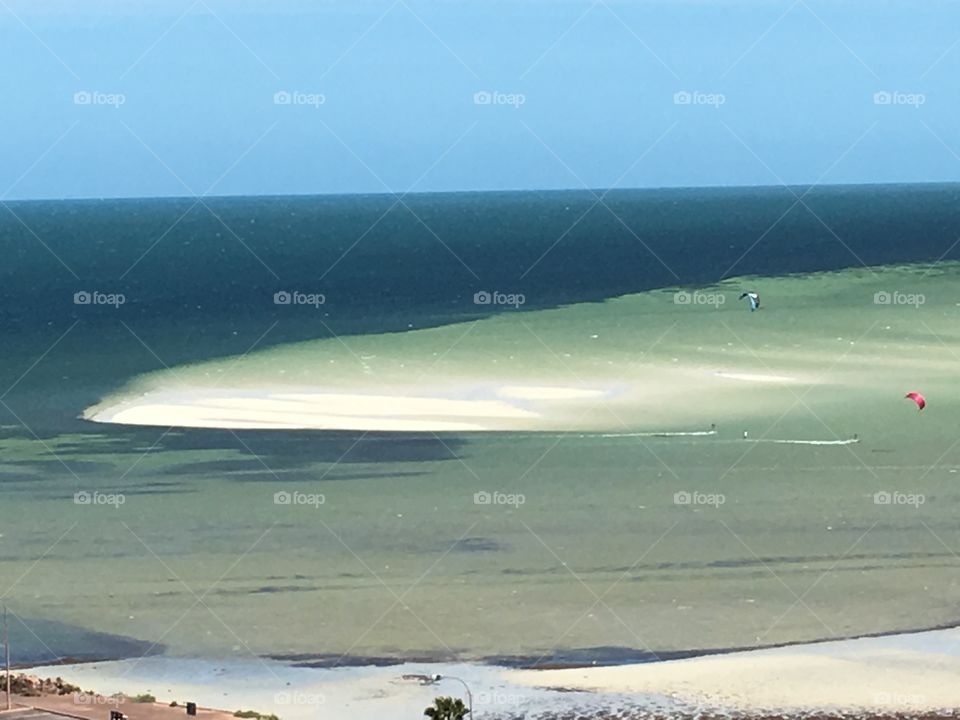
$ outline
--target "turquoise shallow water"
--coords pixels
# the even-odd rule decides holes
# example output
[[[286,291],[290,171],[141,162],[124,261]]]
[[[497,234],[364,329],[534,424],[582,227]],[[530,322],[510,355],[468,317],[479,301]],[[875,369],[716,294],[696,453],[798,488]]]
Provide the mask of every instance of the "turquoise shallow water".
[[[203,657],[298,656],[335,664],[373,656],[550,661],[560,655],[607,660],[956,624],[956,428],[960,407],[951,396],[957,337],[952,265],[845,271],[830,276],[757,277],[767,307],[753,316],[732,300],[720,310],[677,306],[671,296],[680,285],[735,295],[739,284],[705,287],[724,275],[797,273],[859,264],[845,248],[799,210],[771,233],[758,252],[737,260],[789,204],[783,192],[744,190],[622,194],[616,206],[678,276],[674,276],[615,222],[599,213],[530,269],[560,233],[563,213],[589,202],[585,195],[422,197],[416,206],[449,242],[451,252],[402,213],[323,275],[383,206],[383,198],[223,200],[227,222],[240,226],[252,252],[232,242],[212,219],[191,216],[122,277],[179,208],[176,202],[28,204],[19,208],[79,279],[11,224],[2,235],[16,261],[4,289],[10,351],[3,362],[5,423],[0,464],[0,574],[22,659],[60,655],[162,653]],[[626,429],[703,429],[716,422],[718,435],[694,438],[609,438],[563,434],[421,435],[193,430],[98,425],[77,419],[81,411],[143,372],[273,347],[283,362],[286,343],[341,334],[347,343],[411,362],[441,341],[424,334],[369,335],[489,317],[470,300],[478,288],[518,289],[532,299],[524,311],[482,320],[473,339],[436,371],[481,375],[493,360],[508,363],[518,378],[569,383],[564,363],[599,376],[641,378],[682,360],[700,369],[797,375],[806,381],[791,389],[746,383],[742,390],[686,398],[682,408],[633,405]],[[955,187],[817,190],[811,197],[858,257],[873,265],[953,258]],[[285,314],[270,299],[279,288],[310,290],[316,282],[331,300],[326,308]],[[73,306],[73,292],[97,288],[127,293],[130,301],[119,308]],[[753,439],[862,439],[856,446],[799,446],[743,441],[745,428]],[[926,293],[923,307],[876,305],[874,292],[918,292]],[[352,382],[364,373],[355,367],[307,372],[317,382]],[[922,416],[902,401],[903,392],[922,387],[932,402]],[[323,495],[314,505],[277,505],[277,491]],[[523,496],[523,504],[476,504],[476,492]],[[253,354],[237,368],[256,373],[263,363]],[[89,504],[75,503],[76,492],[103,493]],[[646,290],[652,292],[603,303],[593,301]]]

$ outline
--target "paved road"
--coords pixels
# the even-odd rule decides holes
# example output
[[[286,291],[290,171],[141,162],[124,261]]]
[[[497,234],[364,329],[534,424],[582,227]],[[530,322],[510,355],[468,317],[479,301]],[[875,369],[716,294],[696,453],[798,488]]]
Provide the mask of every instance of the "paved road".
[[[184,707],[173,708],[162,704],[136,703],[130,702],[91,704],[76,704],[72,696],[50,696],[39,698],[21,698],[15,695],[14,700],[15,704],[24,705],[28,702],[43,709],[26,708],[16,709],[9,713],[0,710],[0,720],[63,720],[67,718],[78,718],[84,720],[108,720],[111,710],[118,709],[132,720],[186,720],[187,716]],[[232,714],[220,711],[198,709],[196,717],[202,720],[232,720]],[[0,692],[0,702],[4,698]]]

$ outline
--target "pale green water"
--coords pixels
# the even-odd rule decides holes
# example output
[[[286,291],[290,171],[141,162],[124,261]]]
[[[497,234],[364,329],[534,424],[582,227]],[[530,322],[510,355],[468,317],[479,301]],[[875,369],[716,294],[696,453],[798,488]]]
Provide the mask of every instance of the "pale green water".
[[[506,312],[482,321],[439,362],[435,361],[466,329],[462,324],[400,335],[351,337],[351,352],[377,356],[369,374],[336,342],[276,349],[229,365],[236,384],[254,383],[284,369],[286,378],[361,388],[429,370],[429,384],[480,377],[496,363],[501,377],[559,385],[581,379],[638,385],[663,382],[663,368],[688,367],[692,385],[676,384],[676,402],[642,402],[642,391],[584,419],[620,429],[704,428],[716,422],[719,435],[701,438],[601,438],[559,433],[434,436],[290,434],[173,431],[138,462],[133,440],[146,452],[162,432],[101,427],[102,437],[4,440],[3,473],[22,473],[21,461],[48,460],[50,477],[5,480],[0,572],[4,579],[24,576],[7,595],[15,612],[158,642],[171,654],[206,656],[299,653],[489,656],[608,646],[657,652],[774,643],[955,624],[960,538],[956,522],[960,405],[955,392],[960,316],[953,264],[932,271],[916,267],[749,281],[762,294],[764,310],[751,314],[735,298],[744,283],[703,290],[728,294],[722,309],[675,305],[670,293],[656,291],[609,301],[522,314]],[[74,488],[126,493],[120,509],[72,504]],[[752,438],[832,440],[858,434],[862,442],[847,446],[756,444],[740,437],[746,428]],[[319,508],[274,505],[273,492],[292,489],[326,495]],[[716,371],[797,377],[796,385],[713,380]],[[875,305],[872,296],[879,290],[925,294],[923,306]],[[518,508],[474,504],[474,493],[486,490],[525,495]],[[720,507],[676,505],[674,494],[683,491],[724,494]],[[878,490],[923,494],[920,506],[874,504]],[[921,414],[901,396],[910,389],[923,391],[931,405]],[[200,365],[178,373],[183,381],[217,370]],[[317,356],[340,361],[340,365],[317,370]],[[70,465],[76,478],[59,466],[44,444]],[[117,437],[124,437],[123,455],[111,450]],[[711,392],[692,383],[708,376]]]

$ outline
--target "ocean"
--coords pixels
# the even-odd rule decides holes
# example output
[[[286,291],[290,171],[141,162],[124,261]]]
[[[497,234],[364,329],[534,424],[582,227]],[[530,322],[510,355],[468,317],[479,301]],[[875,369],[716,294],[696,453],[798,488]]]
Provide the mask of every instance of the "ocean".
[[[957,283],[960,185],[923,185],[341,196],[15,202],[0,215],[2,358],[0,371],[0,595],[11,610],[15,662],[116,657],[271,658],[324,667],[419,660],[486,662],[522,666],[648,661],[703,652],[955,625],[958,536],[955,520],[960,404],[952,394],[959,352]],[[193,387],[223,375],[232,389],[279,384],[386,393],[410,376],[434,386],[512,382],[549,387],[605,383],[614,397],[542,431],[464,432],[148,427],[90,422],[83,413],[99,402],[127,402],[149,385]],[[759,290],[763,309],[753,314],[738,298],[742,290]],[[902,395],[924,390],[930,405],[921,413]],[[278,504],[277,492],[309,500]]]

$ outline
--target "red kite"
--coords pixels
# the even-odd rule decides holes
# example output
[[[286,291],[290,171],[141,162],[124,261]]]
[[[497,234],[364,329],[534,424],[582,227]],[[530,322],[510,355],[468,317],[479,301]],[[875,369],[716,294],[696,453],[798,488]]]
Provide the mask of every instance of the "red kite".
[[[923,395],[917,392],[910,392],[905,395],[905,397],[914,401],[917,405],[919,410],[924,410],[926,403],[926,401]]]

